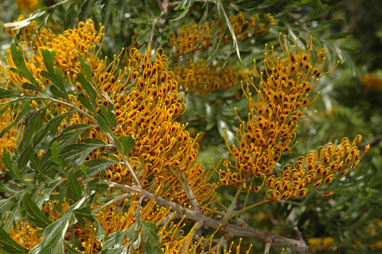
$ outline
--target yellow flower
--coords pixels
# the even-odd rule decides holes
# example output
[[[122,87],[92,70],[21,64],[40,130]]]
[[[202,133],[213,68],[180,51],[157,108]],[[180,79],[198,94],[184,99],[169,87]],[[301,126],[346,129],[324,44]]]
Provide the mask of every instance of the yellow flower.
[[[329,250],[336,245],[333,237],[324,237],[322,238],[310,238],[308,241],[310,247],[313,252],[317,252],[325,250]]]
[[[330,143],[324,146],[320,146],[317,150],[312,150],[307,152],[306,156],[301,156],[296,159],[293,164],[288,164],[283,167],[281,175],[277,176],[273,175],[267,178],[266,182],[267,190],[266,195],[269,200],[274,201],[285,200],[293,197],[297,198],[305,196],[309,190],[309,188],[316,188],[322,185],[329,184],[334,180],[343,177],[355,168],[369,148],[367,146],[362,155],[361,155],[357,145],[362,139],[359,134],[353,141],[352,144],[346,137],[342,140],[341,144],[337,145]],[[327,192],[319,195],[326,196],[333,194],[333,192]]]
[[[6,27],[5,24],[2,24],[2,27],[5,33],[11,37],[14,38],[19,34],[19,40],[23,42],[29,42],[33,36],[34,32],[35,33],[37,25],[36,21],[33,20],[26,26],[20,29],[15,29],[12,27]],[[15,20],[12,22],[17,22],[21,21],[25,19],[25,16],[23,15],[19,15],[19,17]]]
[[[295,135],[298,121],[303,115],[307,106],[313,103],[315,99],[309,97],[310,92],[314,89],[319,77],[323,76],[322,72],[325,62],[324,49],[313,51],[313,46],[311,38],[307,50],[300,48],[297,41],[296,46],[287,47],[286,38],[282,42],[280,33],[280,43],[284,56],[276,57],[273,47],[270,53],[266,48],[264,63],[264,72],[260,73],[254,68],[255,77],[260,79],[259,85],[255,85],[255,80],[250,78],[247,86],[242,89],[249,102],[249,110],[248,119],[242,119],[237,115],[241,123],[240,128],[237,129],[236,138],[237,144],[229,145],[226,138],[227,147],[236,162],[231,164],[228,154],[224,164],[227,170],[219,172],[219,177],[224,184],[245,184],[250,177],[263,178],[263,184],[265,178],[273,173],[274,165],[281,157],[282,153],[289,152],[294,146]],[[252,97],[250,86],[255,90],[258,96],[256,100]],[[254,190],[258,191],[262,184]]]
[[[368,90],[373,90],[381,92],[382,90],[382,78],[373,75],[367,74],[366,74],[362,76],[361,79],[362,82]]]
[[[238,84],[243,76],[238,72],[234,70],[230,67],[225,67],[221,68],[218,66],[222,66],[222,63],[212,64],[207,64],[204,60],[199,60],[195,62],[189,61],[183,65],[178,64],[172,67],[174,73],[178,78],[181,89],[188,92],[197,93],[201,95],[209,94],[216,91],[224,91],[230,89],[234,85]]]
[[[28,14],[34,11],[38,8],[38,0],[16,0],[17,6],[20,11],[24,13]]]
[[[4,170],[5,169],[2,161],[3,152],[4,148],[10,155],[12,155],[16,148],[17,143],[16,143],[18,138],[21,138],[21,134],[23,129],[23,127],[22,123],[15,123],[15,125],[8,130],[1,138],[0,136],[0,170]],[[2,131],[15,120],[19,112],[20,108],[15,107],[11,109],[10,107],[6,108],[0,108],[0,110],[4,110],[5,111],[0,113],[0,132]],[[0,100],[1,103],[3,101],[1,100]]]

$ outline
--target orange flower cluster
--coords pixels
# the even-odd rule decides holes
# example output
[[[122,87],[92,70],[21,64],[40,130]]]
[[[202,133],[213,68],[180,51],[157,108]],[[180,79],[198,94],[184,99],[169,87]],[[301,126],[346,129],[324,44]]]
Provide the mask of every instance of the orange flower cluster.
[[[40,236],[35,232],[39,230],[39,229],[28,224],[23,222],[21,219],[20,221],[16,221],[11,229],[10,234],[13,239],[19,244],[25,248],[27,249],[31,249],[36,245],[42,240],[42,237]]]
[[[79,54],[84,55],[85,59],[93,64],[95,79],[98,75],[103,73],[105,64],[98,59],[94,62],[96,56],[95,47],[100,42],[103,37],[102,32],[103,27],[102,25],[99,32],[95,31],[93,20],[86,23],[82,22],[78,22],[78,29],[71,29],[66,31],[62,34],[56,34],[48,28],[43,27],[35,34],[36,23],[32,22],[28,27],[23,28],[20,35],[20,45],[23,49],[26,65],[28,69],[44,92],[46,86],[50,81],[41,75],[41,72],[46,70],[41,50],[44,49],[56,52],[55,61],[55,66],[70,79],[77,78],[77,73],[81,71],[80,64],[77,58]],[[26,89],[22,85],[30,82],[25,78],[9,70],[16,67],[13,61],[10,50],[8,50],[7,55],[6,62],[8,66],[4,64],[0,64],[0,71],[3,75],[4,79],[1,84],[2,87],[7,89],[12,86],[17,88],[19,92],[27,96],[32,94],[37,95],[39,91]],[[12,150],[10,146],[15,147],[15,139],[7,136],[16,134],[19,128],[12,128],[0,139],[4,147],[6,141],[10,153]],[[69,110],[62,105],[52,105],[47,113],[46,120],[48,120],[50,115],[64,112]],[[77,113],[72,115],[70,122],[72,124],[87,123],[91,123],[88,118]],[[17,116],[17,112],[2,114],[0,119],[4,126],[9,124],[11,120]],[[38,110],[38,105],[34,100],[31,104],[32,108]],[[61,124],[61,129],[68,126],[65,120]],[[81,91],[81,86],[77,83],[72,85]],[[77,101],[75,96],[70,96],[72,101]],[[76,104],[82,109],[85,108],[77,102]],[[9,34],[14,37],[17,34]],[[62,101],[70,102],[64,99]],[[42,102],[44,106],[46,102]]]
[[[324,54],[325,49],[314,50],[311,38],[307,50],[302,49],[298,45],[287,48],[286,37],[282,43],[280,33],[280,45],[286,57],[280,58],[275,55],[273,47],[270,54],[266,48],[264,63],[266,78],[255,69],[256,76],[260,78],[260,88],[256,86],[254,80],[250,79],[247,87],[243,87],[243,91],[249,102],[249,109],[248,120],[243,120],[238,116],[241,124],[236,134],[238,146],[234,145],[230,146],[226,140],[229,153],[235,158],[235,164],[231,163],[228,155],[224,163],[227,170],[219,172],[220,181],[224,184],[241,184],[245,187],[247,179],[251,177],[259,178],[272,175],[275,163],[280,159],[283,152],[288,152],[293,148],[298,121],[303,115],[306,107],[313,103],[314,99],[309,97],[310,92],[314,89],[319,77],[323,76],[322,72],[326,58]],[[249,84],[255,89],[258,95],[256,100],[252,98]]]
[[[43,27],[33,37],[35,24],[31,23],[29,27],[22,28],[22,36],[25,31],[25,40],[21,40],[21,45],[24,49],[23,52],[27,60],[26,65],[39,84],[42,90],[45,90],[45,86],[50,81],[42,76],[41,72],[46,70],[41,50],[44,49],[56,52],[55,61],[55,66],[69,78],[77,79],[77,73],[81,71],[81,64],[77,58],[80,53],[89,61],[99,53],[94,51],[97,44],[103,37],[102,30],[104,26],[101,26],[100,31],[96,33],[93,21],[89,20],[87,23],[81,22],[78,23],[78,28],[66,30],[63,34],[56,34],[51,30]],[[7,77],[7,83],[15,85],[22,92],[26,95],[30,95],[30,90],[22,88],[22,84],[30,81],[6,69],[5,66],[0,66]],[[15,66],[9,49],[6,60],[9,67],[14,68]],[[32,92],[37,95],[37,90]]]
[[[382,90],[382,78],[372,75],[366,74],[361,77],[361,80],[364,85],[365,85],[366,89],[370,90],[377,91],[381,92]]]
[[[206,189],[216,189],[215,185],[206,183],[211,174],[199,163],[195,163],[198,150],[198,145],[185,129],[187,127],[174,120],[185,111],[184,95],[178,93],[178,84],[173,73],[168,71],[168,60],[161,49],[156,52],[154,61],[152,62],[150,49],[142,56],[138,49],[131,49],[129,63],[118,75],[114,75],[119,61],[117,56],[108,66],[96,56],[100,50],[95,51],[96,45],[103,40],[102,29],[97,33],[92,22],[79,22],[77,29],[71,29],[57,35],[48,29],[37,34],[32,49],[33,54],[25,50],[27,67],[39,83],[43,91],[50,81],[41,76],[41,71],[45,70],[41,49],[48,49],[56,52],[54,65],[66,75],[76,92],[83,92],[80,82],[71,82],[71,78],[75,80],[82,68],[77,55],[82,54],[93,71],[93,82],[96,89],[106,92],[112,101],[108,101],[99,95],[99,102],[106,106],[110,103],[114,103],[117,126],[114,131],[114,135],[133,135],[137,141],[137,146],[132,152],[130,158],[134,170],[140,169],[144,171],[140,176],[144,186],[170,186],[164,195],[175,197],[180,204],[187,202],[187,196],[179,182],[180,175],[184,174],[198,201],[209,203],[215,192],[205,192]],[[127,169],[117,165],[107,168],[107,179],[119,182],[128,183],[131,179]],[[8,83],[16,84],[21,92],[28,96],[29,92],[21,86],[28,80],[12,72],[7,72]],[[70,123],[64,120],[60,125],[61,130],[73,124],[85,123],[90,124],[90,119],[80,113],[74,113],[71,117]],[[101,138],[107,143],[111,142],[106,136],[100,132],[98,128],[93,128],[87,135]],[[52,105],[49,114],[63,113],[68,110],[66,106],[60,105]],[[82,110],[86,110],[74,95],[69,95],[70,101],[63,99],[63,101],[73,103]],[[95,158],[105,151],[106,147],[92,153],[90,158]],[[10,68],[15,66],[9,53],[7,61]],[[37,90],[32,92],[37,95]]]
[[[182,55],[182,56],[199,51],[207,50],[213,43],[212,35],[215,29],[217,29],[217,38],[224,36],[221,43],[225,44],[229,43],[231,39],[231,35],[223,35],[223,20],[218,20],[218,28],[215,28],[215,22],[206,22],[199,26],[195,24],[191,26],[184,25],[177,34],[173,33],[170,34],[170,45],[175,48],[176,54],[177,56]],[[247,20],[242,13],[238,14],[229,18],[231,24],[237,40],[240,41],[245,39],[251,35],[262,36],[267,33],[272,26],[276,25],[278,21],[270,14],[266,14],[262,23],[257,23],[261,18],[257,15],[253,15]]]
[[[216,91],[222,91],[227,90],[234,85],[240,83],[241,75],[230,67],[226,67],[220,68],[221,64],[207,64],[204,60],[199,60],[195,62],[190,61],[183,65],[178,64],[172,67],[172,69],[177,77],[179,77],[179,83],[182,89],[186,91],[193,93],[197,93],[201,95],[205,94],[209,94]]]
[[[110,95],[116,109],[116,117],[118,125],[114,131],[116,135],[133,135],[136,140],[137,145],[131,153],[131,163],[134,168],[140,168],[142,172],[142,183],[146,188],[155,189],[159,186],[170,186],[163,194],[165,198],[172,198],[181,204],[188,203],[187,196],[179,182],[187,181],[197,200],[200,204],[209,204],[214,191],[206,192],[207,189],[214,190],[216,186],[207,182],[211,174],[200,163],[196,163],[196,158],[198,154],[198,148],[197,139],[190,136],[189,132],[185,130],[186,126],[174,120],[185,111],[184,95],[178,91],[178,84],[173,73],[168,71],[168,60],[162,50],[157,50],[152,61],[151,56],[152,52],[148,49],[143,56],[137,49],[130,49],[129,74],[130,84],[126,86],[120,83],[114,84],[115,93]],[[110,175],[114,176],[122,173],[119,168],[110,168]],[[186,179],[182,180],[182,174]],[[134,87],[129,86],[136,83]],[[121,181],[126,183],[127,179]]]
[[[360,151],[357,145],[362,139],[359,134],[353,141],[352,144],[346,137],[342,140],[341,144],[337,145],[330,143],[315,150],[308,151],[306,155],[297,158],[294,163],[285,165],[280,176],[273,175],[267,178],[266,183],[267,189],[266,196],[269,200],[274,201],[285,200],[293,197],[297,198],[305,196],[309,190],[308,188],[316,188],[322,185],[331,183],[334,179],[338,179],[344,176],[355,168],[365,153],[369,150],[369,146],[366,147],[362,155],[360,155]],[[328,192],[324,194],[321,194],[325,196],[333,194],[333,192]]]

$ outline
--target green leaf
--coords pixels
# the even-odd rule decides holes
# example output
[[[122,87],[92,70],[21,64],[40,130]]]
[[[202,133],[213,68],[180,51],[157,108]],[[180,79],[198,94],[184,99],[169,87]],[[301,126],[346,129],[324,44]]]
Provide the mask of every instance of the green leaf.
[[[96,99],[97,93],[94,87],[85,77],[83,73],[78,73],[78,79],[81,84],[83,89],[84,89],[89,96],[93,104],[94,105],[95,105],[95,101]]]
[[[127,250],[128,246],[123,246],[121,247],[109,249],[105,249],[100,252],[100,254],[124,254],[128,253]]]
[[[88,0],[83,0],[82,2],[81,0],[81,4],[80,6],[78,15],[77,20],[85,20],[87,15],[87,14],[91,8],[92,4],[92,1]]]
[[[338,39],[343,38],[353,33],[351,32],[343,32],[339,33],[333,34],[327,37],[326,39]]]
[[[10,154],[9,153],[5,148],[3,148],[2,161],[3,164],[8,171],[7,171],[9,175],[17,179],[21,179],[20,171],[18,167],[12,163]]]
[[[101,114],[97,113],[95,117],[99,126],[106,132],[111,133],[111,131],[110,127],[108,123],[105,119]]]
[[[62,131],[59,136],[55,137],[52,141],[58,141],[61,145],[62,146],[72,143],[77,143],[77,138],[85,131],[91,128],[96,127],[98,127],[96,125],[82,124],[78,124],[70,126],[69,126]]]
[[[78,56],[78,58],[80,62],[85,75],[86,75],[86,79],[90,82],[92,82],[92,71],[91,67],[87,64],[84,58],[80,53]]]
[[[44,63],[46,68],[49,73],[55,74],[54,67],[54,61],[56,53],[54,50],[52,53],[52,51],[45,49],[41,49],[41,52],[43,57]]]
[[[78,21],[77,16],[77,6],[80,2],[75,1],[71,3],[71,4],[66,12],[65,18],[64,21],[64,27],[71,27]]]
[[[10,237],[10,235],[4,230],[2,226],[0,226],[0,249],[1,249],[8,252],[9,253],[28,253],[29,251],[29,250],[20,245]]]
[[[87,187],[89,191],[93,190],[101,194],[105,194],[105,193],[109,187],[109,185],[105,183],[99,183],[100,179],[101,178],[95,178],[88,182]]]
[[[69,115],[75,112],[76,111],[69,111],[62,114],[58,115],[48,121],[43,128],[40,129],[35,135],[32,140],[32,145],[35,146],[39,144],[46,135],[51,134],[56,134],[59,126],[63,119],[64,119]]]
[[[157,226],[153,223],[145,221],[142,221],[142,231],[144,242],[150,242],[155,245],[157,244],[159,240],[159,236],[156,234]]]
[[[69,227],[74,221],[75,217],[74,216],[74,210],[78,209],[82,206],[85,201],[86,197],[84,197],[67,209],[62,217],[49,225],[50,226],[46,227],[43,233],[43,240],[33,248],[30,252],[32,254],[49,254],[53,253],[58,254],[64,254],[64,241],[65,243],[64,237]]]
[[[266,0],[256,8],[260,9],[267,8],[277,3],[279,1],[277,0]]]
[[[65,241],[64,243],[65,249],[68,254],[82,254],[82,253],[77,251],[76,249],[72,247]]]
[[[79,166],[79,170],[86,176],[88,176],[88,167],[83,164],[82,164],[80,165]]]
[[[133,150],[136,145],[135,139],[134,139],[132,135],[127,136],[123,135],[121,137],[121,143],[123,148],[123,152],[124,154],[129,153]]]
[[[77,209],[74,210],[75,217],[78,219],[81,224],[81,225],[86,226],[86,224],[87,224],[85,219],[89,220],[90,221],[94,221],[94,219],[91,214],[92,210],[90,206],[87,206]]]
[[[25,89],[38,91],[41,92],[42,90],[38,85],[34,85],[29,83],[23,83],[22,87]]]
[[[95,108],[94,108],[93,104],[91,104],[88,98],[83,94],[79,94],[77,97],[78,99],[85,108],[94,113],[95,112]]]
[[[103,247],[105,249],[119,248],[125,240],[128,229],[125,230],[109,234],[107,236],[104,244]],[[102,251],[101,253],[103,253]]]
[[[134,249],[138,249],[141,243],[141,234],[138,234],[137,238],[134,242],[133,240],[132,246]]]
[[[31,82],[36,85],[38,85],[38,83],[27,67],[24,60],[23,50],[17,46],[13,43],[10,48],[11,49],[11,53],[12,59],[17,68],[18,69],[12,68],[10,70],[22,76]]]
[[[189,8],[186,8],[188,9],[184,9],[176,18],[169,20],[172,22],[177,21],[185,17],[189,11]]]
[[[67,96],[67,93],[65,87],[65,82],[64,77],[61,72],[59,68],[54,67],[54,62],[55,52],[51,52],[47,50],[46,49],[45,54],[46,54],[44,59],[45,65],[48,71],[49,72],[43,71],[41,73],[42,76],[48,79],[57,86],[57,87],[59,91]]]
[[[77,125],[73,125],[69,126],[63,130],[62,134],[67,134],[74,131],[80,131],[82,132],[88,129],[92,128],[97,127],[96,125],[84,124],[75,124]]]
[[[30,117],[26,124],[25,122],[26,128],[24,129],[23,136],[21,143],[24,145],[17,147],[20,151],[20,153],[22,153],[31,145],[35,135],[39,132],[43,126],[45,113],[51,104],[49,102],[45,107],[37,111],[33,112],[30,113]]]
[[[48,226],[51,222],[38,207],[30,197],[31,196],[27,193],[23,195],[22,201],[22,205],[24,209],[27,213],[28,220],[31,224],[35,226],[44,228]]]
[[[61,150],[60,146],[58,142],[59,141],[53,141],[52,145],[51,146],[51,153],[50,160],[54,163],[58,165],[60,169],[60,171],[62,171],[64,167],[64,163],[63,159],[59,156],[59,154]]]
[[[7,89],[0,88],[0,99],[10,98],[18,96],[20,96],[20,94],[18,92],[10,90],[5,90]]]
[[[107,145],[102,141],[97,139],[93,139],[93,141],[98,140],[98,143],[92,143],[82,144],[84,143],[78,144],[70,144],[64,147],[61,152],[60,155],[64,159],[65,163],[76,163],[80,164],[85,160],[88,155],[96,149]]]
[[[115,135],[111,136],[113,137],[114,144],[117,149],[120,153],[123,153],[122,145],[120,141],[117,136],[113,136]]]
[[[72,169],[68,173],[67,177],[69,186],[69,194],[74,201],[79,201],[82,195],[82,190],[81,186],[77,180]]]
[[[52,94],[55,98],[62,98],[69,99],[69,98],[66,93],[61,91],[60,89],[53,85],[49,87],[49,89]]]
[[[119,161],[96,158],[97,159],[93,159],[85,161],[82,165],[86,166],[87,168],[87,173],[90,175],[92,175],[104,170],[108,167],[119,163]]]
[[[108,109],[106,109],[106,107],[104,105],[100,104],[99,106],[98,104],[101,114],[106,121],[109,127],[111,128],[115,127],[116,121],[115,123],[116,119],[115,114],[112,112],[113,108],[114,107],[108,107]]]

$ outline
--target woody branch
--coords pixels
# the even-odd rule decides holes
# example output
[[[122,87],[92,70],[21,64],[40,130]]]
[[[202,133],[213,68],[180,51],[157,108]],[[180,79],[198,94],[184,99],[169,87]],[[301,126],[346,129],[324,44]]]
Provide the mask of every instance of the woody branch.
[[[296,239],[289,238],[275,234],[262,231],[256,228],[251,227],[248,225],[243,225],[239,226],[233,224],[227,223],[223,226],[221,226],[221,230],[233,236],[240,236],[260,239],[273,246],[281,246],[289,248],[296,251],[297,253],[302,254],[309,253],[309,248],[302,238]],[[195,210],[188,209],[174,202],[169,201],[159,196],[153,194],[143,189],[134,188],[128,185],[119,184],[104,180],[109,186],[126,191],[131,194],[136,193],[140,193],[148,199],[154,199],[159,205],[172,209],[177,213],[177,217],[185,216],[187,219],[192,220],[205,227],[214,228],[218,228],[222,223],[222,221],[208,217]]]

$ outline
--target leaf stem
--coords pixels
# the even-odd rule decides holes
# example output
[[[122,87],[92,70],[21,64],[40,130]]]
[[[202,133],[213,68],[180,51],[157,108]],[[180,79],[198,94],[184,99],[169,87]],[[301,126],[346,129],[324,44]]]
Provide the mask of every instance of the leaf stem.
[[[235,211],[235,214],[239,214],[244,212],[248,210],[261,205],[267,203],[271,201],[269,200],[262,200],[264,201],[260,201],[250,205],[239,210]]]

